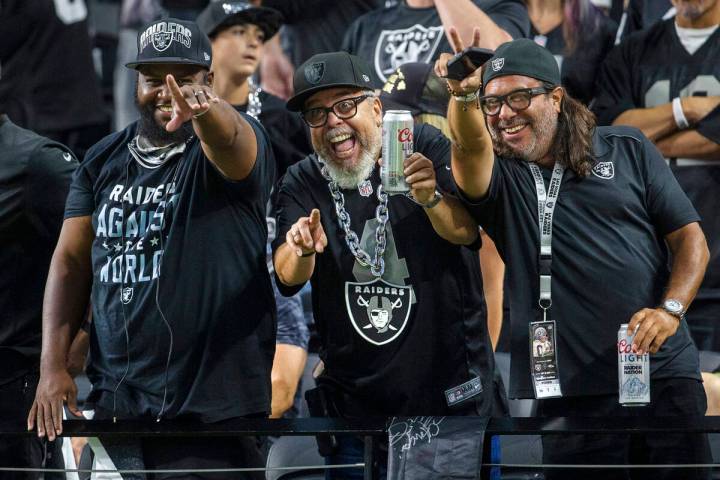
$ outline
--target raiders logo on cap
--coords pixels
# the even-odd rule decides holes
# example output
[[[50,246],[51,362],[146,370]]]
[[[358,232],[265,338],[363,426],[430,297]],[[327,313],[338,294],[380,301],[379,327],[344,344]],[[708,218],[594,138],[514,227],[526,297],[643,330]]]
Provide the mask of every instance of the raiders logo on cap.
[[[492,59],[491,65],[493,70],[497,72],[498,71],[500,71],[503,67],[505,62],[505,58],[497,58],[493,60]]]
[[[306,67],[304,72],[306,80],[311,84],[315,84],[319,83],[323,76],[325,72],[325,62],[320,62],[316,63],[313,63],[307,66]]]

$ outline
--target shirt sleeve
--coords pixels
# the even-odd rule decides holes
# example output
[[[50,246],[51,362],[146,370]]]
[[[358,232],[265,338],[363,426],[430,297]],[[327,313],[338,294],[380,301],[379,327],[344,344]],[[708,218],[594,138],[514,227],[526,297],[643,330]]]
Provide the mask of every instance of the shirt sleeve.
[[[528,37],[530,30],[530,22],[527,10],[524,4],[521,0],[505,0],[496,3],[496,5],[484,11],[495,23],[498,27],[504,30],[515,39]],[[482,8],[477,0],[474,2]]]
[[[74,173],[66,201],[64,219],[92,215],[95,209],[95,203],[93,187],[94,185],[94,176],[90,171],[90,167],[94,162],[86,160]],[[90,156],[91,152],[87,152],[86,159]]]
[[[436,178],[437,187],[442,193],[456,195],[456,187],[452,179],[450,168],[451,148],[450,141],[436,128],[430,125],[422,124],[416,127],[414,132],[415,138],[415,150],[423,155],[433,162]]]
[[[592,108],[598,119],[598,125],[611,125],[616,118],[625,111],[639,106],[635,104],[632,91],[634,68],[629,54],[632,40],[634,40],[630,38],[612,50],[607,56],[600,69],[596,85],[596,99]]]
[[[652,142],[638,131],[637,133],[642,139],[641,151],[639,153],[641,167],[645,177],[645,191],[647,207],[652,223],[658,227],[661,234],[666,235],[690,223],[700,221],[700,217],[689,199],[677,181],[665,160]]]
[[[720,106],[718,106],[699,122],[696,127],[696,130],[702,135],[715,143],[720,144]]]
[[[36,227],[46,232],[50,238],[58,238],[62,224],[64,208],[73,174],[78,167],[78,162],[71,152],[57,145],[46,145],[37,149],[30,160],[27,181],[27,201],[28,215]]]
[[[494,161],[490,184],[487,192],[485,196],[479,199],[470,199],[457,185],[456,188],[459,198],[480,227],[487,231],[498,245],[502,240],[496,236],[502,234],[502,228],[498,228],[502,217],[498,214],[499,210],[500,200],[504,190],[504,178],[507,174],[504,169],[500,159],[496,156]]]
[[[277,307],[277,325],[276,344],[283,344],[296,346],[307,350],[309,341],[309,331],[304,311],[300,292],[290,297],[286,297],[281,294],[277,287],[275,279],[272,282],[275,292],[275,296]]]

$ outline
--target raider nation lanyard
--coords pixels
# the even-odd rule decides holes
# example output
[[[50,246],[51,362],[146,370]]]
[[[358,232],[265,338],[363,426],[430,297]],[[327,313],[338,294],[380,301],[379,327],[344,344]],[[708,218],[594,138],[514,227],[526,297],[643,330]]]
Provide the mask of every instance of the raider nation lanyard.
[[[538,322],[531,322],[529,335],[531,370],[536,398],[562,397],[557,358],[557,348],[555,326],[555,320],[548,320],[548,311],[552,305],[551,280],[552,248],[552,226],[554,212],[559,194],[565,167],[557,163],[554,166],[550,182],[546,191],[541,171],[536,163],[528,163],[535,183],[538,209],[538,220],[540,247],[538,260],[539,270],[539,296],[538,303],[543,312],[543,320]]]

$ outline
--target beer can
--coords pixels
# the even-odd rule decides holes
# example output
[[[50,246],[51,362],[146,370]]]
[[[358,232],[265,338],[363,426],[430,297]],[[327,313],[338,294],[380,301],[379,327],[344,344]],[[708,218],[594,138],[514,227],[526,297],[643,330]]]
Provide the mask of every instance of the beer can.
[[[407,193],[411,190],[405,180],[404,169],[404,159],[413,153],[413,130],[414,122],[410,112],[403,110],[388,110],[383,116],[382,137],[382,154],[381,181],[384,191],[391,194]]]
[[[650,404],[650,365],[649,354],[645,353],[641,355],[632,352],[632,345],[634,334],[630,335],[628,331],[628,324],[622,324],[618,332],[617,350],[618,354],[619,396],[619,403],[624,406],[642,406]]]

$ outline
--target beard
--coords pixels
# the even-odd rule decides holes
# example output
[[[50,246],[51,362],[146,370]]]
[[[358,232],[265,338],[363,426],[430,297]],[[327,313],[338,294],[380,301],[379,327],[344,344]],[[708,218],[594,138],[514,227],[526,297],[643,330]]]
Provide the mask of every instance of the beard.
[[[151,104],[141,105],[136,94],[135,103],[139,113],[138,130],[138,134],[143,137],[151,144],[155,146],[163,146],[185,142],[191,138],[194,133],[191,121],[186,122],[177,130],[173,132],[169,132],[162,126],[158,124],[154,117],[155,110],[155,106]]]
[[[381,130],[379,129],[369,138],[353,131],[347,128],[339,127],[329,131],[325,134],[325,142],[316,149],[319,160],[325,165],[332,180],[336,182],[340,188],[347,189],[355,188],[366,179],[368,178],[374,169],[382,147]],[[350,167],[346,167],[339,165],[332,160],[331,147],[327,146],[329,142],[329,138],[344,133],[348,133],[354,135],[356,140],[360,146],[360,151],[356,165]]]
[[[692,21],[696,20],[703,16],[707,11],[715,5],[716,0],[702,0],[697,2],[677,1],[673,2],[673,4],[676,8],[677,12],[676,16],[680,16]]]
[[[540,112],[532,118],[525,116],[517,116],[507,122],[499,121],[496,128],[488,123],[488,130],[492,139],[495,152],[501,157],[510,158],[517,158],[529,162],[534,162],[540,160],[549,150],[554,141],[558,125],[558,116],[549,111],[547,112]],[[532,133],[532,137],[529,143],[521,147],[516,147],[504,141],[500,129],[513,127],[527,123],[527,128],[531,129]]]

